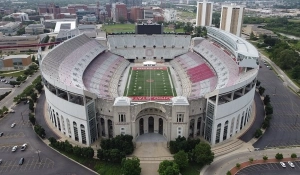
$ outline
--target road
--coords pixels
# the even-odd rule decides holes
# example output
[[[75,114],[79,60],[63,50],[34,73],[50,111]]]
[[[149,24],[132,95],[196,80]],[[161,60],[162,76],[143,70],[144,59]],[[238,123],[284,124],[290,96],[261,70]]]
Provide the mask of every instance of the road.
[[[12,92],[2,100],[0,102],[0,108],[4,108],[2,107],[5,106],[9,108],[11,108],[14,104],[13,99],[14,101],[14,97],[15,97],[23,92],[24,89],[31,84],[34,79],[40,75],[40,72],[39,71],[35,73],[32,77],[28,77],[28,78],[25,83],[23,83],[18,87],[12,88]]]
[[[300,152],[300,148],[289,148],[287,149],[277,149],[267,150],[257,151],[237,152],[228,154],[221,157],[219,157],[210,165],[205,167],[200,173],[200,175],[222,175],[236,166],[236,163],[241,163],[249,161],[249,158],[254,158],[254,160],[261,159],[265,155],[269,157],[270,158],[275,158],[276,153],[282,153],[284,157],[289,157],[293,153],[298,153]],[[274,174],[272,175],[276,175],[278,173],[278,175],[285,174],[287,174],[288,170],[287,168],[286,171],[280,171]],[[300,174],[300,169],[297,169],[297,173]],[[265,170],[266,175],[268,172],[268,170]]]
[[[38,137],[33,130],[31,125],[28,120],[28,104],[19,103],[14,109],[16,113],[11,113],[7,116],[1,119],[0,126],[0,132],[4,132],[4,135],[0,139],[0,157],[3,161],[0,167],[0,175],[22,174],[39,175],[41,174],[46,175],[51,175],[55,174],[60,175],[90,175],[94,174],[94,173],[72,161],[53,150],[49,147],[40,139]],[[20,146],[25,143],[29,144],[27,148],[24,152],[20,150]],[[21,157],[25,157],[25,161],[23,165],[17,165]],[[15,153],[11,151],[13,146],[17,145],[19,147]],[[14,121],[16,124],[15,128],[11,128],[11,125]],[[21,111],[23,115],[23,119],[22,121]]]

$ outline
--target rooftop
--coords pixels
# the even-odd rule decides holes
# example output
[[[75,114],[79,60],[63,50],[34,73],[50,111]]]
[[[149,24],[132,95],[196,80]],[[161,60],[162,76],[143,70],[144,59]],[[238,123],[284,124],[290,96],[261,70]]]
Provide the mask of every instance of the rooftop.
[[[11,55],[4,57],[4,60],[18,58],[20,58],[25,59],[23,58],[27,58],[31,55],[27,55],[23,54],[25,55]]]

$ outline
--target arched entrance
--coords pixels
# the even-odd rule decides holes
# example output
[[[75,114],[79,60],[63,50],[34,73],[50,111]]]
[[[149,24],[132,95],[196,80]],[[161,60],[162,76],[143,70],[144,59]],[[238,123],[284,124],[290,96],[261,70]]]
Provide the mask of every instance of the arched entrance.
[[[161,109],[153,108],[147,108],[140,111],[136,118],[136,132],[138,136],[136,140],[136,142],[165,142],[167,141],[166,136],[167,138],[167,120],[165,117],[165,113],[160,110]]]
[[[152,116],[148,118],[148,131],[149,133],[153,133],[154,131],[154,119]]]
[[[140,135],[144,134],[144,120],[142,117],[139,121],[139,133]]]

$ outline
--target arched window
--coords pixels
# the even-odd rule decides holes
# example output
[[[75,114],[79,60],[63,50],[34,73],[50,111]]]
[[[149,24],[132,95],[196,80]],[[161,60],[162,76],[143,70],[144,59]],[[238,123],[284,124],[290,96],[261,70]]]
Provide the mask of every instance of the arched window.
[[[71,135],[71,131],[70,122],[68,118],[66,119],[67,123],[67,127],[69,135],[70,136]]]
[[[65,131],[65,125],[63,116],[61,114],[61,118],[62,126],[63,131]]]
[[[231,121],[230,135],[233,133],[234,126],[235,118],[234,116]],[[230,137],[231,137],[232,136],[230,136]]]
[[[228,122],[229,124],[228,119],[225,123],[223,133],[223,140],[226,140],[227,138],[228,126]]]
[[[85,127],[82,123],[80,126],[81,131],[82,143],[85,144],[86,144],[86,136]]]
[[[236,126],[236,130],[238,130],[240,119],[240,113],[237,118]]]
[[[78,130],[76,122],[74,120],[73,124],[74,136],[76,141],[79,141],[78,132]]]
[[[220,122],[217,126],[216,138],[215,142],[218,143],[220,142],[220,138],[221,128],[221,124]]]

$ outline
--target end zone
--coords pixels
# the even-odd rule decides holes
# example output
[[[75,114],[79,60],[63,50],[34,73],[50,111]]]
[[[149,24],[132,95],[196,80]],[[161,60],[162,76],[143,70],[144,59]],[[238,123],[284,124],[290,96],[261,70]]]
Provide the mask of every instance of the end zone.
[[[156,67],[132,67],[132,70],[167,70],[167,67],[158,67],[154,66]]]
[[[150,96],[152,97],[148,96],[131,96],[128,98],[131,98],[133,102],[134,101],[170,101],[173,96]]]

